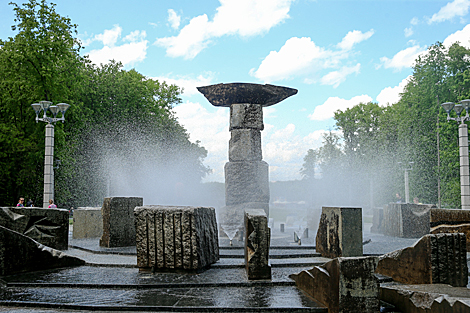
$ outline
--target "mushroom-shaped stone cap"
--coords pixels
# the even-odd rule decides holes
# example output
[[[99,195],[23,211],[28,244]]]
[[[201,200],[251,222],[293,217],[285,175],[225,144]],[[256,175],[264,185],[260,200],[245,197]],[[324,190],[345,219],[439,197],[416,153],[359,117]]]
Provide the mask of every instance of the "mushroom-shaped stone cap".
[[[233,104],[259,104],[264,107],[273,105],[297,93],[297,89],[267,84],[239,83],[234,83],[224,84],[220,84],[198,87],[196,89],[204,95],[212,105],[217,106],[229,107]]]

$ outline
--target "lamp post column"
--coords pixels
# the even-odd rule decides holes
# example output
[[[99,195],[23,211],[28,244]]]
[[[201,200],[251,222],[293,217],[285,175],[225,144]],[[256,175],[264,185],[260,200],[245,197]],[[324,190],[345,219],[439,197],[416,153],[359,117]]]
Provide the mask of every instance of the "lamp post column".
[[[46,124],[45,137],[45,149],[44,172],[44,183],[43,204],[43,208],[47,208],[49,204],[49,199],[54,199],[54,171],[53,166],[54,144],[54,126],[50,123]]]
[[[464,123],[459,124],[459,145],[460,167],[460,174],[461,196],[461,203],[462,209],[470,210],[470,180],[469,161],[468,138],[468,126]]]
[[[405,169],[404,180],[405,178],[405,203],[410,203],[409,198],[409,170],[407,169]]]

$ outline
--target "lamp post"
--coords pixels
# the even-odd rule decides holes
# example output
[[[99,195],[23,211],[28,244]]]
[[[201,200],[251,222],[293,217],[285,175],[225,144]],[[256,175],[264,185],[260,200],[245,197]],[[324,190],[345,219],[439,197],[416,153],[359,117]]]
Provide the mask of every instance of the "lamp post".
[[[54,123],[61,120],[63,124],[65,120],[65,113],[70,105],[65,103],[60,103],[56,106],[52,106],[52,102],[46,101],[41,101],[38,103],[31,104],[36,114],[36,123],[39,121],[46,122],[45,141],[45,149],[44,172],[44,183],[43,204],[43,208],[47,208],[49,204],[49,199],[54,199],[54,170],[53,166],[54,146]],[[48,109],[52,113],[53,117],[48,117],[47,113]],[[56,117],[59,112],[63,113],[61,118]],[[40,111],[43,111],[43,116],[39,117]]]
[[[447,102],[441,104],[444,109],[447,113],[447,120],[456,120],[459,124],[459,146],[460,168],[461,201],[461,205],[462,209],[470,210],[470,174],[469,165],[468,142],[468,128],[466,123],[464,122],[470,119],[469,112],[470,102],[469,98],[465,100],[461,100],[460,103],[456,104],[452,102]],[[453,108],[457,115],[458,116],[455,118],[450,117],[450,113]],[[465,108],[466,114],[465,116],[460,116]]]
[[[410,203],[409,198],[409,171],[411,171],[413,166],[414,162],[408,162],[409,167],[405,167],[404,171],[405,191],[405,203]],[[398,162],[398,164],[402,165],[402,162]]]

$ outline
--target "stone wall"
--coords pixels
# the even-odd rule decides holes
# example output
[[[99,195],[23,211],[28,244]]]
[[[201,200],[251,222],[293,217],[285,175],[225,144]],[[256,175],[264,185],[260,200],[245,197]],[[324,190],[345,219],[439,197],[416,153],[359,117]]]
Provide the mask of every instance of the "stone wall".
[[[135,208],[137,264],[140,269],[151,269],[155,271],[172,271],[176,270],[199,271],[218,261],[219,256],[217,222],[214,208],[200,207],[156,206],[143,206]]]
[[[100,238],[103,233],[103,220],[101,212],[101,207],[80,207],[75,209],[73,213],[73,239],[94,238]]]

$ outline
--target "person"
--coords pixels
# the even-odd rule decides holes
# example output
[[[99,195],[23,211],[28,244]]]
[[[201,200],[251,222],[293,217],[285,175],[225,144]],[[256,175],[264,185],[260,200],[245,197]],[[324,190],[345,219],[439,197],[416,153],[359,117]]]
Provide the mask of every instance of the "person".
[[[51,198],[49,201],[50,206],[49,204],[48,208],[57,208],[57,206],[55,205],[53,200]]]
[[[20,196],[19,201],[17,205],[17,207],[24,207],[24,199],[25,198],[21,197]]]
[[[404,202],[402,198],[399,193],[396,193],[396,197],[397,199],[396,203],[403,203]]]
[[[417,197],[416,196],[413,200],[413,203],[416,204],[423,204],[419,202],[419,198]]]
[[[33,201],[30,199],[29,199],[26,204],[26,207],[33,207],[34,205],[33,206]]]

